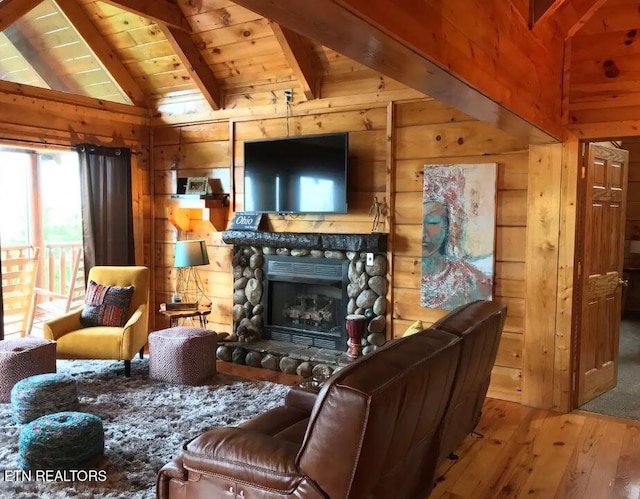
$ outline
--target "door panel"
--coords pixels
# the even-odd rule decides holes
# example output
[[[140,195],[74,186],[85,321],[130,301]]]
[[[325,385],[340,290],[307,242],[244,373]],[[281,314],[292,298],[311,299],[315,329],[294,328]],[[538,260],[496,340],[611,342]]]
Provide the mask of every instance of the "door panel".
[[[624,222],[626,202],[626,190],[628,159],[627,151],[590,143],[585,164],[584,219],[580,260],[582,270],[579,307],[580,319],[578,326],[579,344],[576,380],[576,405],[581,405],[614,387],[617,381],[618,348],[621,307],[621,291],[620,287],[623,262]]]

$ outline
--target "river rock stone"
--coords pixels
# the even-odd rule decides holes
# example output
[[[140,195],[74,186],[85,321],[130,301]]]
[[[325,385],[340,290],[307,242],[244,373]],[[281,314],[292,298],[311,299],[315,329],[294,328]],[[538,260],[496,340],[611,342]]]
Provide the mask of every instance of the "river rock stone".
[[[245,291],[241,289],[239,290],[235,290],[233,294],[233,300],[234,304],[243,304],[246,302],[246,298]]]
[[[276,249],[276,254],[282,256],[286,256],[290,255],[290,249],[288,248],[280,248]]]
[[[377,316],[369,322],[368,329],[369,333],[380,333],[385,330],[386,325],[386,321],[384,316]],[[368,340],[370,344],[373,342]]]
[[[263,247],[262,249],[262,253],[265,255],[272,255],[276,253],[276,252],[275,248],[271,247]]]
[[[356,270],[359,274],[364,272],[365,268],[365,262],[359,260],[355,262]]]
[[[385,336],[381,333],[373,333],[367,336],[367,340],[371,345],[378,346],[378,347],[383,345],[387,341],[386,340]]]
[[[261,315],[255,315],[250,318],[251,323],[257,331],[261,331],[262,329],[263,323],[263,319]]]
[[[250,319],[253,315],[253,306],[250,302],[246,301],[243,305],[243,306],[245,313],[245,317]]]
[[[368,285],[368,277],[366,273],[361,273],[357,280],[358,286],[359,286],[361,290],[367,289]]]
[[[376,293],[370,289],[362,291],[356,298],[356,303],[359,308],[367,309],[368,307],[372,307],[378,297]]]
[[[225,345],[222,345],[217,347],[216,353],[216,357],[220,360],[227,362],[230,362],[232,358],[232,348],[229,347]]]
[[[320,250],[311,250],[310,253],[311,257],[316,258],[324,258],[324,251]]]
[[[239,347],[238,347],[233,350],[232,357],[232,362],[238,364],[244,365],[245,363],[246,356],[248,352],[245,348]]]
[[[346,254],[347,259],[351,262],[353,262],[357,259],[359,258],[359,253],[354,251],[347,251]]]
[[[282,357],[279,363],[279,367],[282,372],[286,374],[296,374],[296,370],[299,364],[299,361],[290,357]]]
[[[374,309],[370,307],[365,310],[364,314],[367,320],[369,320],[373,319],[376,315],[373,310]]]
[[[357,315],[364,315],[365,311],[365,309],[361,307],[359,307],[353,312]]]
[[[260,352],[254,351],[249,351],[246,356],[245,361],[246,364],[253,367],[261,367],[261,364],[262,356]]]
[[[234,279],[238,279],[242,277],[243,273],[243,267],[239,265],[237,265],[233,267],[233,275]]]
[[[300,363],[296,370],[296,374],[304,378],[308,378],[312,375],[313,365],[309,362],[304,361]]]
[[[243,249],[243,254],[249,257],[251,257],[254,253],[254,249],[253,251],[252,247],[246,247],[244,248]]]
[[[263,282],[264,272],[262,268],[256,268],[254,271],[254,276],[258,281]]]
[[[279,371],[279,364],[280,358],[272,354],[266,354],[262,359],[261,366],[266,369],[270,369],[275,371]]]
[[[312,375],[314,379],[320,381],[324,381],[332,375],[333,371],[332,367],[328,365],[324,364],[317,364],[312,371]]]
[[[239,262],[239,266],[240,264],[243,268],[248,266],[250,257],[248,255],[242,254],[240,257]]]
[[[245,317],[246,318],[241,319],[239,323],[238,328],[243,327],[249,329],[254,330],[255,328],[251,322],[250,319]]]
[[[296,257],[304,257],[309,255],[309,250],[307,249],[303,249],[297,248],[291,250],[291,256]]]
[[[365,347],[364,347],[362,351],[363,355],[366,355],[376,350],[378,347],[374,345],[369,345]]]
[[[232,309],[232,313],[233,323],[237,323],[242,319],[246,317],[244,306],[239,304],[235,304]]]
[[[358,278],[360,274],[356,269],[356,265],[352,262],[349,264],[348,271],[348,277],[350,282],[357,282]]]
[[[249,264],[250,268],[255,270],[257,268],[262,267],[264,261],[264,257],[260,254],[253,254],[250,259],[250,260]]]
[[[366,266],[366,272],[371,276],[385,276],[387,269],[387,264],[386,257],[382,255],[375,255],[373,264]]]
[[[245,288],[248,281],[248,277],[239,277],[241,278],[235,280],[233,284],[234,291],[235,290],[239,289],[243,289]]]
[[[377,315],[384,315],[386,310],[386,297],[384,296],[379,296],[376,300],[373,306],[373,312]]]
[[[347,294],[349,298],[355,298],[359,295],[361,290],[358,284],[356,283],[349,283],[347,286]]]
[[[325,258],[336,259],[344,260],[347,257],[343,251],[333,250],[326,250],[324,253]]]
[[[351,298],[348,303],[347,306],[347,314],[354,314],[357,307],[356,302],[357,301],[353,298]]]
[[[258,315],[262,314],[263,309],[263,305],[261,304],[259,304],[254,307],[253,307],[252,311],[253,315]]]
[[[368,282],[368,286],[379,296],[385,296],[387,292],[388,284],[387,279],[382,276],[375,276],[370,278]]]
[[[236,251],[233,256],[232,259],[232,266],[234,267],[239,265],[239,261],[241,254],[241,252],[240,251]]]
[[[245,293],[248,301],[254,306],[260,303],[262,295],[262,285],[257,279],[253,278],[248,281],[245,289]]]
[[[243,274],[242,275],[247,278],[251,278],[254,277],[254,270],[249,267],[245,267],[243,270]]]

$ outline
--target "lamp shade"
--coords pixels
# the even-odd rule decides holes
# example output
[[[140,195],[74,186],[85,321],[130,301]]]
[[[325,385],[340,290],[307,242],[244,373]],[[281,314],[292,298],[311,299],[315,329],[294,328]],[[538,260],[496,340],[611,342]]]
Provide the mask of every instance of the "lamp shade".
[[[187,240],[183,241],[176,241],[175,248],[174,267],[179,268],[205,265],[209,264],[208,255],[205,242],[204,240]]]

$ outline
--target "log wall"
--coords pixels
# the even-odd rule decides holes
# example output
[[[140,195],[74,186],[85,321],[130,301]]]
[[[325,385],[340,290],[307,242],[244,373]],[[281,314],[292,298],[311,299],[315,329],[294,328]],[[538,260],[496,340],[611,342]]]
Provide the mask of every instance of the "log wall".
[[[391,242],[392,286],[388,298],[392,300],[391,333],[396,338],[414,321],[422,320],[426,327],[447,312],[419,307],[423,168],[426,163],[478,163],[497,162],[498,168],[495,298],[510,307],[491,387],[491,396],[516,401],[521,401],[524,333],[525,261],[527,224],[528,144],[436,101],[426,99],[401,101],[390,105],[379,94],[376,102],[334,107],[331,99],[315,101],[315,110],[307,107],[302,115],[297,115],[295,107],[288,119],[290,134],[295,135],[348,131],[350,143],[349,160],[349,213],[345,215],[267,215],[265,230],[288,232],[371,232],[373,219],[368,213],[374,197],[387,202],[391,212],[377,230],[388,232]],[[153,136],[155,226],[156,304],[170,299],[176,272],[172,267],[173,245],[176,239],[205,237],[208,245],[211,265],[200,268],[213,308],[210,327],[219,331],[230,331],[232,299],[231,249],[223,244],[219,233],[197,213],[193,213],[193,230],[181,233],[169,222],[167,203],[179,176],[215,176],[224,178],[223,185],[234,185],[235,207],[242,207],[243,141],[286,136],[287,118],[283,114],[254,118],[248,113],[243,118],[235,115],[217,122],[155,128]],[[156,318],[157,328],[166,322],[159,314]]]
[[[0,81],[0,146],[39,148],[72,146],[81,142],[114,147],[129,147],[132,151],[132,178],[135,250],[137,264],[150,266],[151,228],[152,215],[151,204],[149,146],[150,130],[148,126],[147,110],[125,105],[110,103],[79,96]]]

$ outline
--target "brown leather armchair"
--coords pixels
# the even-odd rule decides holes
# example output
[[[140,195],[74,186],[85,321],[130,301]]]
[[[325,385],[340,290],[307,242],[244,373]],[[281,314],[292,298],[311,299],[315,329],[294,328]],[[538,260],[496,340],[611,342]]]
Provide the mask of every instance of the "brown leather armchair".
[[[440,321],[441,330],[433,328],[392,342],[337,372],[327,381],[318,395],[299,389],[292,389],[286,397],[285,405],[271,410],[235,428],[219,428],[208,431],[185,444],[181,456],[163,467],[158,476],[157,493],[158,498],[340,498],[411,499],[426,497],[432,490],[436,468],[452,428],[442,424],[445,413],[457,418],[485,396],[488,379],[483,376],[479,384],[468,385],[472,374],[489,372],[493,345],[498,341],[504,319],[504,308],[488,302],[455,310],[451,315],[452,322]],[[456,446],[473,428],[466,425],[462,437],[455,431]],[[460,363],[462,351],[473,366],[470,370]],[[484,356],[484,362],[475,362],[475,354]],[[479,414],[468,417],[476,423]],[[486,345],[487,351],[474,351]]]

